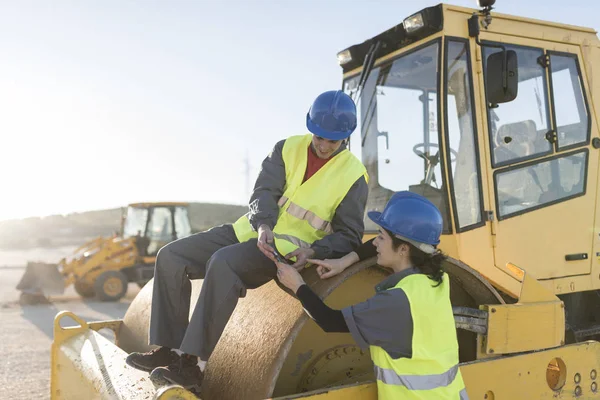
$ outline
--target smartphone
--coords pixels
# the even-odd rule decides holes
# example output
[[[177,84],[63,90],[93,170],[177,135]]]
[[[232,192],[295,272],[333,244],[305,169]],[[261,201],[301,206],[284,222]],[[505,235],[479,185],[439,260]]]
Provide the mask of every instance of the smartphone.
[[[294,264],[289,260],[284,257],[276,250],[273,253],[273,254],[275,258],[278,262],[290,265]]]

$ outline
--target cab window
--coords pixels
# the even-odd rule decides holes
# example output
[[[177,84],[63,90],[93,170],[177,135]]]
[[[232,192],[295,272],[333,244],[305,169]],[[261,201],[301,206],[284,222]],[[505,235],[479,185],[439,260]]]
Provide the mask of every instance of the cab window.
[[[481,226],[483,222],[482,196],[473,107],[471,75],[469,60],[468,41],[456,39],[448,39],[446,50],[446,86],[446,114],[447,150],[449,154],[449,164],[450,177],[457,229],[459,231],[474,227]]]
[[[546,135],[550,129],[550,119],[547,89],[546,69],[539,61],[544,55],[543,49],[507,45],[505,49],[516,51],[518,59],[518,94],[515,100],[497,105],[493,108],[488,107],[488,114],[489,138],[491,146],[491,157],[493,167],[503,166],[549,154],[552,150],[552,144],[546,139]],[[493,47],[483,47],[484,59],[501,50]]]
[[[167,207],[154,207],[152,210],[148,227],[148,238],[150,241],[148,248],[148,254],[151,255],[157,254],[162,247],[175,239],[173,232],[173,228],[171,208]]]
[[[497,207],[500,218],[521,214],[527,211],[575,197],[585,192],[585,180],[587,168],[587,149],[573,154],[569,154],[548,160],[539,161],[513,169],[509,168],[495,173],[495,184],[497,192]]]
[[[553,95],[558,149],[571,148],[580,144],[586,143],[589,139],[590,128],[589,115],[587,104],[582,87],[579,67],[575,55],[550,53],[550,69],[552,92],[560,95]]]
[[[588,151],[585,147],[589,142],[590,118],[582,82],[581,71],[575,54],[558,53],[534,48],[506,45],[506,49],[517,51],[519,84],[516,100],[491,107],[488,103],[488,120],[497,209],[499,219],[504,219],[586,194]],[[501,50],[496,48],[484,47],[485,56]]]
[[[440,40],[436,40],[412,50],[372,70],[369,75],[357,103],[358,115],[358,127],[350,139],[350,150],[360,158],[365,165],[369,174],[369,196],[367,204],[367,210],[382,210],[394,192],[406,190],[424,195],[435,204],[444,216],[444,232],[452,231],[448,215],[447,185],[442,167],[444,155],[440,146],[439,111],[439,76]],[[358,76],[345,80],[344,88],[356,101]],[[378,227],[365,217],[365,228],[373,232]]]

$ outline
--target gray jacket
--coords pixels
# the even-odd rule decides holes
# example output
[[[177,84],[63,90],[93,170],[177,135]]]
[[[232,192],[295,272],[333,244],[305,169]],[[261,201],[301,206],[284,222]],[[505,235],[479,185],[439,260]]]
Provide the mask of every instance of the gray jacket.
[[[368,193],[368,186],[364,177],[360,177],[353,185],[339,205],[331,222],[333,233],[313,243],[311,248],[315,250],[314,257],[318,259],[333,258],[339,258],[352,251],[361,244],[364,230],[364,223],[363,219]],[[252,226],[256,231],[261,224],[267,224],[272,230],[276,223],[279,212],[278,201],[283,194],[286,181],[284,161],[282,155],[282,151],[285,139],[276,144],[272,151],[264,160],[251,197],[249,206],[250,210],[248,216]],[[343,144],[336,154],[345,149],[347,145]]]
[[[394,287],[403,279],[413,274],[422,273],[419,269],[414,267],[394,273],[378,284],[375,288],[377,294],[365,301],[342,309],[342,312],[351,334],[362,349],[368,349],[370,345],[382,347],[393,359],[403,358],[411,358],[413,350],[412,344],[414,325],[409,299],[403,289]]]

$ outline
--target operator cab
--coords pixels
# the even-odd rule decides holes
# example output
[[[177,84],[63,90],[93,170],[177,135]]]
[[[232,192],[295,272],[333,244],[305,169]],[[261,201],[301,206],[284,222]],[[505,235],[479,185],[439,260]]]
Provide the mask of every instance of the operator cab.
[[[135,238],[138,251],[140,256],[155,256],[162,247],[171,242],[180,238],[188,236],[192,233],[188,213],[187,203],[138,203],[129,205],[124,215],[123,230],[123,238]]]
[[[441,248],[449,255],[474,267],[512,296],[517,296],[519,284],[508,277],[505,265],[510,262],[523,266],[538,279],[551,280],[556,294],[600,287],[586,277],[591,273],[594,235],[599,140],[592,122],[582,46],[599,41],[593,30],[543,22],[544,31],[540,22],[491,13],[491,0],[480,12],[443,4],[421,10],[394,27],[362,43],[349,47],[337,55],[344,73],[343,88],[357,103],[358,126],[350,139],[350,150],[362,160],[370,177],[367,209],[381,211],[394,192],[408,190],[426,196],[440,209],[444,220]],[[365,217],[365,230],[376,231],[377,227]]]

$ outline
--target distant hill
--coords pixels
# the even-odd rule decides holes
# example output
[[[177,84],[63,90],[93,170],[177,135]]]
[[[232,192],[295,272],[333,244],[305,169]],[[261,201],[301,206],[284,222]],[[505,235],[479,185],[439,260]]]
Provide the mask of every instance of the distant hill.
[[[6,250],[39,247],[53,247],[83,244],[86,240],[100,236],[109,236],[120,229],[121,208],[43,217],[35,217],[17,220],[0,221],[0,249]],[[206,203],[191,203],[189,209],[190,218],[193,231],[198,232],[220,224],[233,222],[242,215],[248,211],[248,207],[235,205]]]

